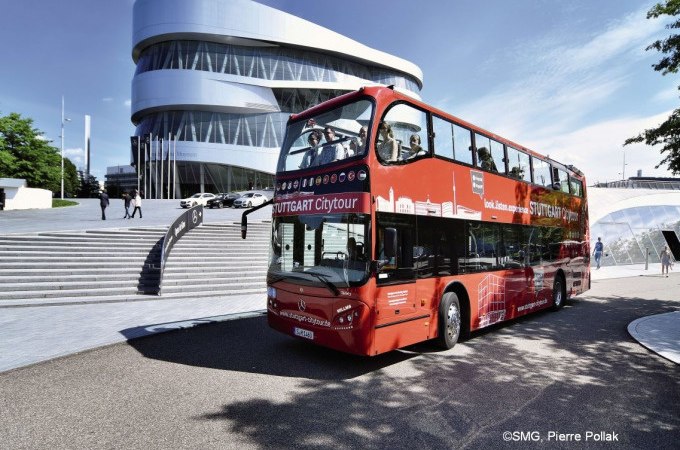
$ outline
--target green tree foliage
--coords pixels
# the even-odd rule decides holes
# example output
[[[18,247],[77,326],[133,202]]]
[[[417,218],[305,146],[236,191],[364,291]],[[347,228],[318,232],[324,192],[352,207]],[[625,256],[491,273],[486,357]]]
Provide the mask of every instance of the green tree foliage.
[[[92,175],[87,175],[83,174],[78,196],[82,198],[97,198],[100,193],[100,188],[99,183],[96,178]],[[110,192],[109,194],[111,197],[112,195]]]
[[[29,187],[40,188],[50,190],[56,194],[61,192],[61,155],[58,149],[50,145],[40,130],[33,128],[33,120],[29,118],[23,118],[17,113],[11,113],[6,116],[0,116],[0,177],[25,179]],[[76,168],[71,161],[64,158],[64,189],[66,195],[73,196],[77,191],[79,184]]]
[[[624,145],[643,142],[648,145],[662,145],[661,154],[665,155],[661,162],[656,166],[657,168],[665,164],[674,175],[680,174],[680,109],[676,109],[665,122],[656,128],[648,129],[636,136],[625,140]],[[655,71],[659,71],[664,75],[677,73],[680,66],[680,34],[673,34],[667,38],[656,41],[647,47],[647,50],[656,50],[665,55],[657,64],[652,65]],[[647,14],[648,19],[655,19],[665,15],[676,18],[680,12],[680,0],[668,0],[657,4]],[[680,18],[665,26],[667,29],[674,30],[680,28]]]

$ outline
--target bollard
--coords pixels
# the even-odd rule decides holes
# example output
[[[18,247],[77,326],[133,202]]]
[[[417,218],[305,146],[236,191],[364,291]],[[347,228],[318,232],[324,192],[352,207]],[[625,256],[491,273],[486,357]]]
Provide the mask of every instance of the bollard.
[[[649,258],[649,248],[646,247],[645,250],[645,270],[648,270]]]

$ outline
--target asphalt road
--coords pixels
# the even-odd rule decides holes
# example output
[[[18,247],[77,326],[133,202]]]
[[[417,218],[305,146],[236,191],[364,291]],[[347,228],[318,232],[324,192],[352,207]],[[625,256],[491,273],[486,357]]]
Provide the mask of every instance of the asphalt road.
[[[626,325],[640,316],[677,310],[680,304],[678,279],[647,277],[598,281],[590,291],[557,313],[543,312],[479,333],[445,353],[424,344],[372,358],[355,357],[320,348],[270,331],[263,317],[243,319],[157,335],[78,354],[0,374],[0,441],[3,448],[239,448],[295,448],[312,449],[387,448],[432,449],[459,448],[614,448],[675,449],[680,439],[680,367],[643,348],[626,333]],[[616,439],[605,444],[596,439]]]

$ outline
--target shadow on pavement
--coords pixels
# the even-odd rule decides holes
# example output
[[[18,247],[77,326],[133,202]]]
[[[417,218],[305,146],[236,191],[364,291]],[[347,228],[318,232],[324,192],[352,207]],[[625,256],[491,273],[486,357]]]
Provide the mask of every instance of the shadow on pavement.
[[[538,430],[544,438],[550,430],[583,433],[588,431],[617,433],[617,441],[625,447],[663,446],[671,432],[680,430],[680,374],[675,366],[642,348],[626,333],[626,325],[638,316],[677,309],[677,302],[609,296],[573,300],[558,313],[540,313],[479,333],[448,351],[428,353],[422,344],[374,358],[354,357],[309,344],[269,331],[265,317],[204,326],[132,341],[128,343],[148,358],[215,369],[298,378],[298,388],[279,399],[254,398],[227,402],[222,408],[192,417],[197,421],[216,421],[258,446],[289,448],[294,440],[296,448],[316,448],[321,439],[326,447],[398,448],[502,447],[504,430]]]
[[[371,358],[341,353],[277,333],[269,328],[265,317],[253,318],[208,324],[193,328],[174,331],[132,340],[127,343],[146,357],[180,364],[217,369],[288,377],[305,378],[320,380],[343,380],[357,377],[412,358],[415,354],[397,351]]]

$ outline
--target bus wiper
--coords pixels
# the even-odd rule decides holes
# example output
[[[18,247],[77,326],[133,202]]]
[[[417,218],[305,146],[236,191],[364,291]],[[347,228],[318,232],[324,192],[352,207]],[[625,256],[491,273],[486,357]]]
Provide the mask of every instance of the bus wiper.
[[[332,282],[327,279],[325,275],[317,272],[308,271],[302,272],[314,276],[325,284],[328,288],[335,296],[339,296],[340,295],[340,291],[339,290]]]

